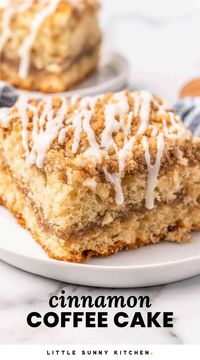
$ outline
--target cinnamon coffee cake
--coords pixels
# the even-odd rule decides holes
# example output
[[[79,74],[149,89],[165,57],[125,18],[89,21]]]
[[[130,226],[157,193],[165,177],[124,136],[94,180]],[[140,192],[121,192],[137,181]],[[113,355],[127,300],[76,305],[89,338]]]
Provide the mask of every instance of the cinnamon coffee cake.
[[[4,4],[0,4],[0,79],[22,89],[34,90],[48,93],[61,92],[66,90],[76,83],[83,79],[97,68],[101,38],[98,22],[98,13],[99,7],[98,0],[10,0]]]
[[[52,258],[76,262],[81,262],[93,256],[107,256],[124,249],[131,249],[165,240],[179,242],[190,241],[190,231],[200,229],[200,140],[192,138],[190,131],[186,130],[180,120],[163,100],[145,91],[132,92],[124,91],[119,93],[102,95],[97,97],[74,98],[47,97],[41,101],[29,100],[22,96],[12,109],[1,109],[0,115],[0,200],[19,220],[22,225],[31,231],[33,236]]]

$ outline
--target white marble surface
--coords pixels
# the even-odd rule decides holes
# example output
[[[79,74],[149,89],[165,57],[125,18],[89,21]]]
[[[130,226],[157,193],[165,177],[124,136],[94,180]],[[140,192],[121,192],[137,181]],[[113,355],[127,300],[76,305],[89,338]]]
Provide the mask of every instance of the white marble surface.
[[[29,274],[0,262],[0,343],[37,344],[59,343],[66,344],[114,344],[118,343],[131,344],[200,344],[200,334],[199,330],[200,310],[199,304],[200,294],[200,276],[177,283],[153,288],[118,290],[108,290],[89,288],[62,283]],[[196,43],[195,39],[200,27],[199,16],[200,5],[198,1],[184,0],[169,0],[162,3],[158,0],[140,0],[139,2],[130,0],[104,0],[101,23],[105,30],[105,42],[107,47],[113,47],[126,55],[131,64],[130,81],[134,87],[150,89],[174,101],[180,87],[187,79],[200,72],[200,47]],[[49,310],[48,299],[53,294],[59,293],[64,288],[67,295],[120,295],[129,296],[150,295],[152,303],[152,311],[173,311],[175,318],[174,327],[172,331],[164,329],[132,329],[128,328],[120,329],[112,327],[105,329],[61,329],[50,329],[43,327],[36,329],[29,328],[26,324],[26,317],[29,312],[36,311],[44,313]],[[116,311],[110,309],[110,315]]]
[[[105,289],[89,288],[62,283],[55,281],[46,279],[23,272],[0,261],[0,275],[1,279],[0,296],[0,344],[7,344],[11,343],[26,344],[121,344],[200,344],[199,322],[200,316],[200,309],[199,305],[200,293],[200,276],[198,277],[169,285],[149,288],[120,290],[118,289]],[[128,327],[121,329],[110,325],[107,329],[87,329],[82,326],[78,329],[68,328],[62,329],[58,327],[50,329],[43,326],[36,329],[32,329],[26,325],[26,317],[28,313],[35,311],[44,314],[50,310],[48,303],[50,296],[60,294],[61,289],[65,289],[66,295],[91,295],[96,296],[103,295],[107,296],[111,295],[122,295],[125,297],[132,296],[149,295],[152,303],[151,312],[162,311],[174,311],[174,328],[170,329],[155,328],[149,329],[132,329]],[[116,311],[116,309],[109,309],[110,318]],[[127,311],[131,315],[131,309]],[[143,315],[147,310],[143,310]]]

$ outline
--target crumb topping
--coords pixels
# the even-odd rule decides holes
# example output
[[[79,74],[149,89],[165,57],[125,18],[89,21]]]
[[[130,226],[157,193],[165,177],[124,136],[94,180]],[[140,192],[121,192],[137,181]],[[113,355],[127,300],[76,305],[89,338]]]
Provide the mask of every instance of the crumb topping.
[[[163,154],[165,147],[166,139],[174,139],[190,137],[190,133],[184,127],[180,120],[171,110],[166,102],[146,91],[139,91],[133,93],[126,91],[114,94],[110,94],[94,97],[82,97],[75,96],[70,99],[55,97],[47,97],[41,101],[30,100],[23,95],[12,109],[0,109],[0,123],[3,128],[9,128],[13,123],[21,127],[22,142],[26,155],[27,165],[35,165],[39,168],[43,168],[47,154],[52,149],[62,149],[66,157],[72,159],[80,167],[94,166],[103,172],[106,180],[114,187],[116,195],[116,203],[122,206],[124,199],[121,181],[130,164],[134,152],[138,145],[142,146],[148,171],[148,178],[146,198],[146,206],[150,209],[154,207],[154,192],[160,169]],[[152,165],[151,148],[152,145],[155,153],[155,161]]]

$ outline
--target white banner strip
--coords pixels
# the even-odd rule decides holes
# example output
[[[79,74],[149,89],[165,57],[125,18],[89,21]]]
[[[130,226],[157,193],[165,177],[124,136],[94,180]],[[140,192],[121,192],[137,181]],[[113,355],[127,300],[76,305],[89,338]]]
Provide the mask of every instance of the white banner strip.
[[[79,345],[77,346],[69,345],[6,345],[0,345],[0,359],[5,360],[47,360],[45,359],[53,360],[57,359],[78,360],[84,359],[85,360],[103,360],[118,359],[127,360],[132,359],[155,360],[160,360],[179,359],[183,360],[194,359],[200,359],[200,345],[161,345],[157,346],[141,345],[107,345]]]

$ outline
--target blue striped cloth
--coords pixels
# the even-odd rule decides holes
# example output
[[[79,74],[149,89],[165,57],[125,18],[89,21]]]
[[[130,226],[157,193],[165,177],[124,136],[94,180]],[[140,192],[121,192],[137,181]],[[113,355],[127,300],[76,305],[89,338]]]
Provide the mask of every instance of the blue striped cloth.
[[[200,136],[200,97],[187,97],[177,101],[174,107],[175,112],[178,114],[187,127],[191,130],[195,137],[196,136]],[[9,107],[13,106],[17,99],[17,95],[15,91],[11,86],[5,85],[5,83],[0,81],[0,107]]]
[[[185,97],[185,98],[178,100],[174,107],[175,112],[179,115],[182,120],[187,128],[189,128],[192,132],[194,136],[200,136],[200,97]]]

